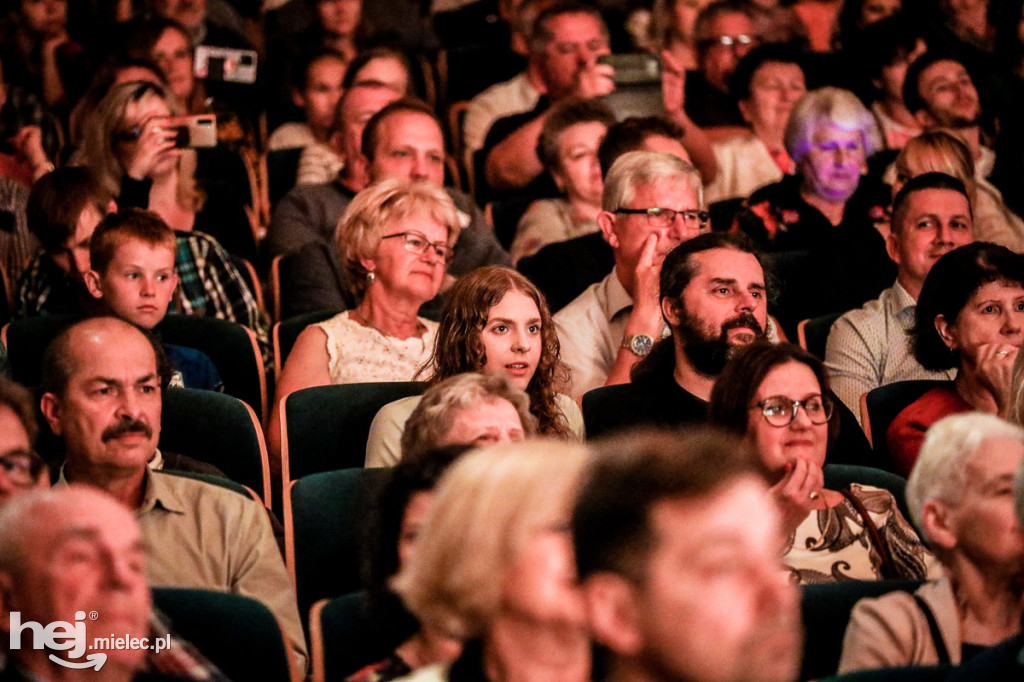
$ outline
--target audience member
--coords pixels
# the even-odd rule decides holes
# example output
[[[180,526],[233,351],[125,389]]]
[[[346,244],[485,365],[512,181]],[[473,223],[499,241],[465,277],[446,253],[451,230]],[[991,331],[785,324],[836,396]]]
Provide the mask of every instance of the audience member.
[[[557,391],[565,382],[565,371],[560,362],[559,341],[550,313],[540,292],[523,276],[507,268],[491,266],[476,270],[460,280],[453,288],[442,313],[431,361],[421,371],[432,384],[466,372],[493,372],[503,376],[529,396],[529,411],[536,420],[536,431],[550,437],[583,439],[582,418],[576,402]],[[380,410],[372,423],[367,444],[367,466],[392,466],[400,457],[399,445],[407,420],[421,399],[416,396],[391,403]]]
[[[822,362],[793,344],[757,344],[740,353],[726,366],[712,392],[709,413],[710,420],[744,436],[770,473],[771,491],[782,514],[784,533],[788,539],[782,550],[782,562],[790,569],[792,581],[802,584],[846,580],[921,579],[927,574],[932,559],[898,507],[890,491],[857,483],[842,491],[825,488],[823,469],[831,445],[835,443],[842,426],[834,413],[836,407]],[[851,419],[846,426],[857,429]]]
[[[168,18],[157,18],[128,24],[125,30],[124,51],[133,58],[148,60],[158,67],[167,91],[175,101],[175,109],[192,114],[206,113],[208,109],[207,94],[203,81],[195,76],[193,67],[194,61],[194,52],[189,31],[181,24]]]
[[[887,246],[890,257],[897,265],[896,282],[876,299],[842,316],[833,324],[826,347],[825,359],[835,394],[860,421],[860,397],[874,388],[900,381],[920,379],[954,379],[955,373],[950,369],[938,371],[926,369],[917,361],[911,348],[909,332],[913,325],[916,302],[930,269],[942,255],[974,241],[972,211],[964,185],[953,177],[940,173],[925,173],[907,182],[895,197]]]
[[[405,424],[401,437],[401,460],[415,459],[432,450],[453,445],[464,445],[478,447],[521,441],[537,435],[537,419],[529,411],[529,397],[506,377],[496,373],[474,372],[453,376],[431,386],[417,403]]]
[[[268,151],[297,148],[304,148],[315,145],[326,145],[333,128],[338,104],[343,93],[342,82],[346,69],[346,60],[340,55],[328,49],[316,53],[307,60],[301,71],[302,78],[295,83],[292,96],[294,104],[305,114],[302,122],[289,122],[277,127],[268,138],[267,145]]]
[[[604,652],[604,678],[610,682],[691,680],[695,682],[791,682],[796,679],[801,658],[802,632],[797,589],[786,582],[778,551],[783,540],[778,513],[767,492],[763,469],[747,448],[725,433],[702,429],[684,436],[668,434],[636,434],[603,443],[587,471],[573,512],[571,523],[577,566],[593,636]]]
[[[259,599],[275,614],[292,651],[296,673],[305,672],[306,648],[294,594],[264,508],[248,497],[227,489],[180,476],[151,470],[148,464],[155,455],[160,434],[162,398],[156,348],[142,332],[126,322],[108,317],[86,320],[69,327],[50,344],[44,357],[42,411],[53,433],[64,438],[66,460],[57,485],[84,484],[104,490],[136,513],[150,557],[145,574],[152,585],[202,588],[227,591]]]
[[[412,68],[406,55],[398,50],[384,46],[378,46],[361,51],[349,64],[342,85],[344,90],[361,85],[380,83],[402,96],[413,96]]]
[[[36,412],[31,394],[23,387],[9,379],[0,377],[0,509],[19,493],[36,488],[47,488],[50,484],[49,472],[44,461],[33,449],[38,435]]]
[[[409,381],[430,357],[438,324],[418,315],[420,307],[438,293],[460,229],[459,215],[447,194],[436,184],[390,179],[378,183],[356,195],[337,230],[337,247],[354,295],[362,300],[359,306],[307,328],[299,335],[279,378],[267,438],[272,452],[276,451],[281,433],[277,406],[293,391],[315,386],[372,381]]]
[[[174,233],[156,213],[139,209],[127,209],[104,218],[93,233],[90,246],[90,270],[85,273],[85,283],[90,293],[104,304],[107,313],[159,335],[159,326],[167,313],[179,280],[175,270],[176,237]],[[161,344],[175,372],[170,385],[209,390],[220,390],[224,385],[211,359],[204,353],[196,349],[172,344]]]
[[[148,7],[157,16],[173,20],[184,26],[189,33],[193,46],[206,45],[219,47],[248,48],[250,42],[245,35],[246,31],[240,17],[232,8],[230,3],[213,3],[221,16],[215,18],[210,16],[207,0],[149,0]]]
[[[509,250],[513,263],[531,255],[547,244],[566,240],[600,231],[596,218],[600,212],[603,182],[598,156],[598,149],[609,127],[615,123],[615,116],[609,108],[598,100],[584,100],[568,99],[555,105],[544,122],[538,142],[537,153],[545,169],[552,177],[562,196],[533,201],[519,220],[514,239]]]
[[[688,115],[696,125],[703,127],[728,126],[744,126],[744,120],[737,106],[736,99],[730,91],[730,80],[740,60],[760,42],[760,36],[755,34],[751,14],[745,3],[738,0],[716,0],[704,8],[697,17],[694,26],[694,36],[697,47],[699,70],[687,74],[685,86],[685,107]]]
[[[1024,609],[1024,534],[1014,508],[1014,476],[1024,462],[1024,431],[993,416],[976,413],[946,417],[929,428],[907,486],[907,499],[912,517],[945,570],[939,581],[927,582],[912,594],[898,589],[878,598],[861,600],[853,610],[844,640],[839,672],[892,667],[962,664],[983,650],[1019,633]]]
[[[785,149],[784,134],[793,105],[806,91],[804,72],[797,53],[789,48],[776,45],[766,45],[754,49],[739,62],[731,78],[731,93],[738,103],[740,113],[751,130],[746,134],[732,137],[712,144],[719,172],[705,188],[706,201],[710,203],[726,199],[745,198],[761,187],[778,181],[795,170],[795,166]]]
[[[638,425],[676,427],[705,421],[712,388],[728,359],[739,348],[768,336],[767,302],[769,297],[761,262],[749,241],[741,236],[718,233],[696,236],[673,249],[666,258],[660,273],[659,310],[672,334],[656,342],[650,352],[632,370],[631,383],[621,386],[588,413],[592,436]]]
[[[464,455],[442,478],[412,561],[400,571],[393,585],[419,622],[465,641],[461,656],[448,668],[425,668],[403,680],[456,680],[543,679],[579,682],[591,679],[591,650],[581,593],[575,581],[571,540],[566,529],[575,491],[588,454],[583,448],[544,440],[489,448]]]
[[[700,11],[709,4],[711,0],[656,0],[651,8],[651,13],[643,46],[655,50],[666,50],[687,71],[698,69],[697,46],[694,36],[694,25]]]
[[[805,252],[786,270],[787,288],[774,313],[791,339],[798,320],[833,312],[844,312],[878,296],[895,278],[895,268],[885,251],[885,242],[873,224],[885,217],[884,207],[889,203],[888,188],[862,181],[861,175],[867,171],[866,159],[882,144],[873,117],[851,92],[834,88],[823,88],[806,93],[794,106],[785,131],[785,148],[796,165],[796,173],[751,194],[734,227],[750,235],[764,252]]]
[[[676,156],[651,152],[630,152],[619,157],[607,174],[598,222],[604,237],[614,252],[615,268],[601,282],[592,285],[555,317],[566,363],[572,373],[569,395],[576,400],[593,387],[627,382],[631,368],[665,332],[658,292],[658,279],[663,259],[676,245],[710,229],[699,175],[693,167]]]
[[[944,416],[977,410],[1006,418],[1011,402],[1011,372],[1024,336],[1024,257],[1003,247],[985,243],[975,243],[954,250],[940,258],[933,266],[923,284],[915,313],[915,323],[911,332],[915,358],[924,368],[935,371],[957,369],[956,380],[930,390],[896,416],[887,431],[887,441],[899,474],[910,474],[927,429]]]

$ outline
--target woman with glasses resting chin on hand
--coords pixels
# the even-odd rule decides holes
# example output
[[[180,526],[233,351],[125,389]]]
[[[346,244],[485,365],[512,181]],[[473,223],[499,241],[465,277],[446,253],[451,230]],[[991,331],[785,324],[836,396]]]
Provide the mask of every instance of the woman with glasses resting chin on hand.
[[[277,405],[291,393],[304,388],[331,384],[411,380],[431,356],[438,324],[418,316],[420,307],[438,294],[461,224],[453,202],[439,186],[389,178],[357,194],[339,224],[336,236],[339,252],[353,293],[362,299],[359,306],[305,329],[298,337],[279,378],[269,432],[272,452],[279,446],[280,430]]]
[[[793,344],[773,344],[758,342],[741,351],[725,368],[712,391],[709,409],[710,419],[743,435],[759,454],[775,482],[771,490],[783,514],[788,539],[783,558],[795,582],[810,583],[844,580],[917,579],[924,578],[933,560],[899,510],[890,492],[858,483],[843,491],[825,489],[823,470],[829,445],[838,434],[838,421],[832,421],[834,403],[822,362]]]

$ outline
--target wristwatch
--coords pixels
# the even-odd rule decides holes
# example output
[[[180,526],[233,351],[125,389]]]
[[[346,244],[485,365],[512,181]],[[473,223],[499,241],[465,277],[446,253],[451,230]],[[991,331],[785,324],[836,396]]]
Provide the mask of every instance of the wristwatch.
[[[653,345],[653,341],[652,337],[644,334],[636,334],[638,335],[624,336],[621,347],[627,349],[639,357],[643,357],[650,353]]]

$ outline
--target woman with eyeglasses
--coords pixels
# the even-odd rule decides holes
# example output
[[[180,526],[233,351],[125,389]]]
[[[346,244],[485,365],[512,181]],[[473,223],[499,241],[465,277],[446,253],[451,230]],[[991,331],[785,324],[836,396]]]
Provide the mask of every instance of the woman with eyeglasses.
[[[771,490],[781,510],[787,542],[783,559],[796,583],[813,583],[843,580],[918,579],[926,576],[933,559],[899,511],[895,500],[889,491],[855,483],[842,491],[825,488],[823,469],[829,447],[838,434],[838,420],[832,420],[835,403],[822,362],[796,345],[758,342],[741,351],[726,367],[713,388],[709,408],[710,420],[742,434],[760,455],[775,482]]]
[[[281,439],[277,405],[295,390],[321,385],[386,381],[411,381],[431,356],[438,324],[418,315],[421,306],[438,294],[462,224],[450,197],[437,185],[389,178],[358,193],[339,223],[335,240],[353,294],[362,301],[357,307],[309,327],[299,335],[279,378],[269,431],[271,450],[275,452]]]

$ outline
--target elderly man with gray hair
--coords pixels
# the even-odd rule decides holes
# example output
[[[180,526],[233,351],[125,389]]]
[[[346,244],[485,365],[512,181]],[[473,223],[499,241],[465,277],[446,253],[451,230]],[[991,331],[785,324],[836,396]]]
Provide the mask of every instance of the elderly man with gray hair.
[[[1024,493],[1018,490],[1015,504],[1014,479],[1024,464],[1024,429],[990,415],[975,412],[948,417],[934,424],[928,431],[907,487],[907,499],[912,518],[945,570],[945,578],[926,583],[913,594],[897,590],[880,598],[863,600],[854,608],[844,641],[840,672],[911,665],[961,664],[983,650],[1020,634],[1024,603],[1024,527],[1020,516]],[[994,679],[984,676],[969,679]]]
[[[662,315],[659,293],[659,277],[663,259],[678,244],[710,230],[709,216],[705,207],[700,175],[690,164],[675,156],[653,152],[640,151],[622,154],[607,172],[602,198],[602,210],[597,219],[604,238],[613,249],[615,264],[613,271],[598,283],[591,286],[554,317],[562,347],[562,360],[572,371],[570,394],[576,400],[591,388],[629,382],[629,371],[667,331]]]

